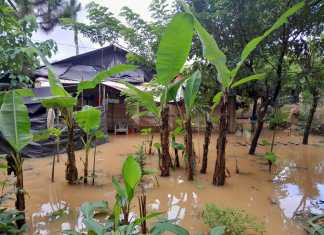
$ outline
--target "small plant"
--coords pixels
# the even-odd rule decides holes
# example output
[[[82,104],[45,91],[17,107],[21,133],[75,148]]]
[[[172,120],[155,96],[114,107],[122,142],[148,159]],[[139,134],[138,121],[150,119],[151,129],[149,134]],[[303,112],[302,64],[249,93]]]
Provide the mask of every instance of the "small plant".
[[[84,184],[88,183],[88,164],[89,153],[93,143],[96,140],[97,132],[100,132],[99,127],[100,129],[100,125],[101,119],[100,120],[101,113],[99,110],[93,107],[89,106],[84,106],[81,111],[75,113],[75,119],[77,123],[80,127],[85,133],[85,137],[83,138],[82,139],[84,145],[85,153],[85,158],[83,162],[84,166]]]
[[[142,175],[142,177],[148,175],[153,175],[151,174],[155,173],[154,169],[150,169],[146,168],[147,163],[146,162],[147,158],[144,152],[144,148],[143,145],[140,145],[137,150],[133,157],[138,163],[141,169]]]
[[[211,228],[222,226],[226,227],[225,228],[225,233],[229,235],[247,235],[252,233],[250,232],[254,232],[258,234],[262,234],[265,231],[264,224],[256,222],[256,218],[249,215],[242,210],[229,208],[220,208],[213,204],[207,204],[203,211],[203,219],[204,223],[208,225]]]
[[[129,216],[131,203],[134,197],[137,185],[138,185],[142,177],[142,173],[141,168],[137,161],[130,155],[126,160],[123,165],[122,174],[124,182],[123,186],[114,176],[112,180],[113,181],[113,185],[116,191],[114,210],[115,224],[115,228],[119,225],[120,211],[122,214],[122,224],[129,224]]]
[[[271,152],[266,152],[265,157],[265,158],[268,162],[269,170],[270,175],[272,170],[272,165],[275,164],[276,160],[277,162],[277,157],[275,153]]]
[[[27,224],[25,224],[19,229],[16,224],[17,224],[17,221],[25,219],[24,218],[24,214],[16,210],[0,209],[0,234],[12,235],[21,234],[27,231]]]

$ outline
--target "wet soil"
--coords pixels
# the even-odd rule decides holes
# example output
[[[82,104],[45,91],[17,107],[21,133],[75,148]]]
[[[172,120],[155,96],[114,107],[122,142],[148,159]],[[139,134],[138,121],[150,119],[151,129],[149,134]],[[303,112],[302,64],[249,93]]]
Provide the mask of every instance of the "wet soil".
[[[217,206],[239,208],[257,217],[259,222],[264,222],[266,227],[266,234],[272,235],[287,234],[301,235],[305,233],[301,227],[293,218],[297,215],[309,212],[318,213],[324,213],[324,147],[323,138],[317,137],[311,137],[309,146],[301,145],[301,136],[290,136],[286,133],[281,133],[276,140],[275,151],[279,157],[271,175],[262,156],[270,147],[258,146],[256,157],[248,155],[249,135],[243,132],[243,136],[231,135],[227,147],[227,167],[231,173],[224,187],[216,187],[211,184],[214,165],[216,157],[216,136],[212,137],[209,154],[208,171],[206,175],[199,174],[202,153],[203,139],[203,133],[197,133],[194,140],[197,157],[197,169],[194,182],[187,182],[187,172],[182,159],[182,168],[171,172],[171,176],[167,178],[158,177],[158,186],[153,177],[147,177],[145,186],[147,190],[148,209],[152,211],[156,210],[165,212],[165,216],[170,219],[178,219],[178,223],[187,228],[192,235],[201,232],[207,235],[208,228],[201,219],[201,211],[206,203],[215,203]],[[66,158],[64,154],[60,155],[60,162],[56,164],[55,183],[50,182],[51,157],[25,160],[24,167],[25,188],[28,194],[26,204],[28,221],[32,234],[59,234],[62,230],[70,228],[82,229],[83,225],[79,210],[80,205],[86,201],[107,200],[112,208],[114,200],[114,192],[111,180],[112,176],[120,175],[122,164],[127,155],[134,152],[137,146],[143,142],[143,136],[137,135],[110,136],[110,142],[97,147],[97,172],[96,185],[68,185],[64,179],[65,162]],[[148,156],[148,167],[157,169],[157,156]],[[78,150],[77,155],[79,175],[83,173],[81,159],[85,154]],[[240,175],[235,173],[235,163],[237,159],[240,171]],[[133,211],[137,213],[137,200],[134,200]],[[266,133],[262,138],[271,139],[271,133]],[[159,140],[157,135],[154,140]]]

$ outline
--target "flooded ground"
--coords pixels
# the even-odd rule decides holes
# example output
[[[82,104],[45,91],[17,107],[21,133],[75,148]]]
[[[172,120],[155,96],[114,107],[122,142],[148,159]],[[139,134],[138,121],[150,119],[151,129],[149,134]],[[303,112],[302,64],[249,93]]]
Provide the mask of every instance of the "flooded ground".
[[[268,172],[268,168],[261,155],[267,151],[267,147],[259,146],[257,156],[251,156],[247,154],[249,140],[234,135],[230,136],[227,151],[227,165],[231,175],[224,187],[215,187],[211,184],[214,162],[216,157],[215,144],[216,137],[212,138],[210,150],[208,171],[207,175],[196,174],[195,182],[187,182],[185,169],[181,169],[171,172],[171,177],[165,178],[158,177],[159,187],[154,180],[147,179],[147,193],[149,210],[163,211],[169,219],[179,219],[179,224],[184,226],[193,234],[200,232],[207,234],[208,228],[201,219],[201,211],[205,203],[212,202],[221,207],[229,207],[240,208],[257,217],[260,222],[264,222],[266,227],[266,234],[272,235],[289,234],[299,235],[306,234],[301,227],[293,220],[294,216],[308,211],[324,213],[324,147],[323,138],[312,137],[309,146],[297,145],[302,142],[299,136],[289,136],[285,133],[281,133],[277,140],[275,151],[280,157],[271,176]],[[88,201],[107,200],[112,207],[114,200],[114,192],[111,181],[112,176],[120,174],[122,163],[126,156],[136,150],[136,146],[142,143],[143,137],[139,135],[130,135],[126,136],[111,136],[109,143],[99,146],[97,160],[98,176],[95,186],[69,185],[64,181],[65,156],[61,154],[60,161],[56,166],[55,184],[50,182],[50,172],[51,158],[25,160],[25,170],[24,174],[25,186],[28,196],[26,200],[28,221],[33,234],[59,234],[62,230],[72,228],[83,229],[82,220],[78,209],[83,202]],[[196,134],[195,139],[195,147],[198,157],[202,156],[203,135]],[[149,156],[149,166],[156,169],[157,156]],[[237,158],[241,174],[235,174],[235,159]],[[77,152],[78,159],[83,156],[83,151]],[[132,209],[137,213],[136,199]],[[79,164],[79,174],[83,173],[82,168]],[[197,159],[199,168],[201,159]]]

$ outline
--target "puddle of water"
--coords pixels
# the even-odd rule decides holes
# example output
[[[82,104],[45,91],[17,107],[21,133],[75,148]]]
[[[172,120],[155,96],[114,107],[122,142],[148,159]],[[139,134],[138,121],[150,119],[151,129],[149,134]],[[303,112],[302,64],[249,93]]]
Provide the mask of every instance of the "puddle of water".
[[[324,154],[315,149],[317,147],[305,146],[303,147],[298,147],[294,149],[279,149],[279,152],[283,150],[282,154],[288,154],[288,160],[282,161],[280,170],[273,180],[276,184],[275,189],[278,199],[279,205],[287,219],[294,219],[296,216],[312,214],[316,215],[320,214],[324,214],[324,173],[323,169],[324,159],[320,154]]]

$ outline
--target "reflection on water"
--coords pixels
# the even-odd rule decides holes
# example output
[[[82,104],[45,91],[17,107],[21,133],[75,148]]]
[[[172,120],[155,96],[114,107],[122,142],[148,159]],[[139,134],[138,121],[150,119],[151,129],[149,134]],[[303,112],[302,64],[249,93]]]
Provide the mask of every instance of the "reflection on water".
[[[282,162],[281,170],[278,173],[273,179],[273,181],[276,185],[276,191],[279,205],[286,217],[290,219],[300,215],[307,215],[311,214],[316,215],[324,213],[324,185],[323,168],[324,162],[322,157],[319,157],[305,147],[302,151],[298,152],[299,151],[292,152],[286,151],[286,154],[291,154],[294,156]]]
[[[196,192],[192,192],[192,194],[186,193],[188,192],[182,192],[179,194],[168,194],[167,197],[167,211],[166,213],[167,219],[174,221],[178,224],[184,219],[186,215],[187,209],[196,209],[198,206],[198,195]],[[149,209],[158,211],[161,210],[161,202],[159,199],[155,199],[155,200],[147,205]]]
[[[62,217],[62,216],[69,215],[70,213],[70,209],[67,202],[63,201],[58,201],[60,202],[50,202],[42,204],[40,210],[32,214],[32,221],[33,227],[35,234],[44,235],[50,234],[47,228],[47,224],[52,221],[56,220]],[[63,225],[66,226],[68,225]]]

